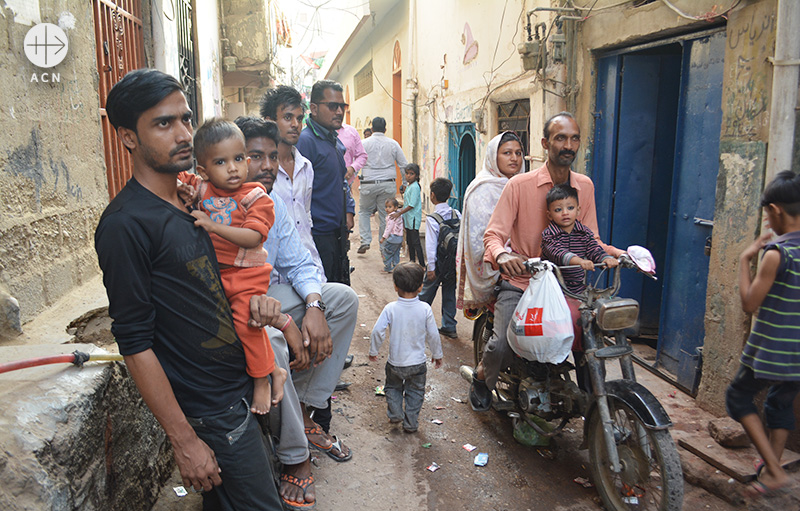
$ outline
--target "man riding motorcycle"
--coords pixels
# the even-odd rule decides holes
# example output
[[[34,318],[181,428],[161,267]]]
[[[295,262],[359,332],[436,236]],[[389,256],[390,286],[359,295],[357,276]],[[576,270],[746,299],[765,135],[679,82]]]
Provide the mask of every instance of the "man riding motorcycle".
[[[484,260],[502,271],[497,298],[494,308],[494,334],[487,343],[481,361],[475,369],[470,392],[470,403],[474,411],[487,411],[492,405],[492,392],[496,385],[500,371],[509,365],[514,355],[508,344],[506,330],[515,308],[528,284],[529,277],[523,264],[526,259],[541,256],[541,235],[548,223],[545,195],[553,186],[567,182],[578,191],[581,209],[577,219],[592,231],[600,244],[611,256],[618,257],[623,251],[599,241],[593,184],[590,178],[570,170],[580,144],[580,129],[571,112],[560,112],[546,121],[541,142],[548,155],[546,163],[530,173],[518,175],[510,180],[503,191],[484,235],[485,253]],[[511,254],[505,249],[509,239]]]

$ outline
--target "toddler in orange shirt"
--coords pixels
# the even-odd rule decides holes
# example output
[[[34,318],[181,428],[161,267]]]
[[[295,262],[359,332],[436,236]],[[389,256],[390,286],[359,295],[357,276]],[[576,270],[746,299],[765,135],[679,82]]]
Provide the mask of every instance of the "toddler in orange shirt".
[[[272,268],[266,261],[267,254],[263,246],[274,220],[273,203],[260,183],[247,183],[247,159],[244,135],[234,123],[220,119],[210,119],[198,129],[194,138],[194,149],[199,176],[182,171],[178,176],[181,183],[191,185],[199,208],[190,213],[196,218],[195,225],[206,230],[212,239],[219,265],[222,284],[233,314],[234,326],[244,348],[248,375],[254,378],[254,391],[251,412],[264,415],[282,399],[286,372],[275,364],[273,351],[264,329],[249,325],[251,297],[267,294]],[[289,337],[300,333],[290,316],[282,314],[274,327],[281,329]],[[270,374],[272,378],[272,386],[268,378]]]

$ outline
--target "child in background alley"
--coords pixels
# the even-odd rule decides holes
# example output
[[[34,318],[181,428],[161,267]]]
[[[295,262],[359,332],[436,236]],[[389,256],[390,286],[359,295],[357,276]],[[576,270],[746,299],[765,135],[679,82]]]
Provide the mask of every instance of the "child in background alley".
[[[384,272],[388,273],[392,272],[399,262],[400,254],[403,238],[403,220],[398,216],[393,214],[399,210],[399,202],[394,198],[390,198],[385,201],[386,221],[386,226],[380,242],[382,246],[382,251],[384,262]]]
[[[404,207],[391,216],[396,217],[402,215],[406,234],[406,241],[408,248],[410,262],[418,261],[421,266],[425,267],[425,260],[419,234],[419,230],[421,225],[421,188],[419,183],[420,173],[420,168],[416,163],[411,163],[406,166],[405,172],[406,180],[408,184],[404,192],[403,199]]]
[[[442,325],[438,332],[450,338],[457,338],[455,312],[456,314],[456,282],[455,253],[457,246],[457,235],[451,249],[452,254],[448,253],[446,261],[438,261],[440,250],[439,236],[442,223],[452,219],[460,220],[461,216],[457,210],[451,208],[447,203],[453,187],[452,182],[444,178],[437,178],[430,184],[430,198],[434,206],[434,213],[426,217],[426,240],[427,274],[419,299],[431,305],[440,286],[442,290]],[[459,227],[455,226],[456,234]],[[441,222],[436,218],[437,214]]]
[[[210,119],[197,130],[194,139],[194,149],[199,176],[182,171],[178,176],[179,180],[194,188],[200,209],[192,212],[196,226],[205,229],[211,237],[219,265],[222,284],[233,314],[235,328],[244,348],[248,374],[254,378],[254,393],[251,408],[252,413],[264,414],[283,397],[283,386],[287,376],[284,370],[275,365],[273,351],[263,328],[249,326],[251,296],[267,294],[272,267],[266,261],[266,253],[263,244],[274,221],[273,203],[260,183],[245,183],[248,170],[244,135],[234,123],[219,119]],[[288,335],[301,336],[289,315],[282,315],[276,327]],[[272,374],[272,387],[267,377]]]
[[[740,368],[726,392],[726,407],[729,415],[741,423],[764,461],[757,466],[757,480],[750,485],[748,493],[751,497],[768,494],[785,486],[791,481],[779,462],[786,442],[795,425],[793,402],[800,389],[800,308],[796,305],[800,298],[800,177],[788,170],[779,173],[763,192],[761,203],[771,228],[779,237],[770,242],[771,233],[762,234],[740,255],[739,282],[742,307],[745,312],[752,313],[758,310],[757,318],[742,354]],[[765,431],[753,401],[756,394],[764,388],[769,388],[764,407],[769,436]],[[763,247],[764,252],[755,277],[751,279],[751,262]]]
[[[388,407],[387,414],[391,423],[402,422],[404,431],[412,433],[418,430],[418,417],[424,398],[427,371],[425,349],[426,341],[431,351],[434,367],[438,369],[442,364],[442,348],[433,314],[429,305],[419,300],[418,295],[422,287],[425,271],[418,263],[405,262],[397,265],[393,273],[393,278],[395,289],[399,296],[398,300],[385,306],[372,331],[369,358],[370,362],[377,362],[378,351],[385,338],[387,327],[390,331],[390,353],[385,367],[386,379],[384,388]],[[402,409],[405,400],[405,411]]]

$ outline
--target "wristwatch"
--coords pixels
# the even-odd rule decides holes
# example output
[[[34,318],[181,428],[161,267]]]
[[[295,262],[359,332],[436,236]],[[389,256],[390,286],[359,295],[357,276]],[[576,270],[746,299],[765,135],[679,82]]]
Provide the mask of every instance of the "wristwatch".
[[[306,310],[310,309],[311,308],[317,308],[321,310],[323,312],[325,312],[327,308],[326,306],[322,300],[315,300],[306,304]]]

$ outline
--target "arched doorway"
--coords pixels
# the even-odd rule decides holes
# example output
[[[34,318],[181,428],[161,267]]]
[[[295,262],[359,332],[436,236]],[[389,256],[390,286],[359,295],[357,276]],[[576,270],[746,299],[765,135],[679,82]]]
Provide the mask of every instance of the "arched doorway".
[[[453,207],[461,211],[463,204],[463,196],[467,187],[475,176],[475,157],[476,153],[475,138],[475,125],[471,123],[456,123],[448,125],[448,143],[449,147],[448,154],[448,165],[450,178],[453,183],[453,195],[448,202]]]

